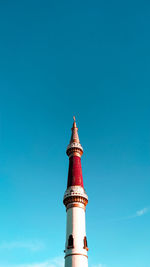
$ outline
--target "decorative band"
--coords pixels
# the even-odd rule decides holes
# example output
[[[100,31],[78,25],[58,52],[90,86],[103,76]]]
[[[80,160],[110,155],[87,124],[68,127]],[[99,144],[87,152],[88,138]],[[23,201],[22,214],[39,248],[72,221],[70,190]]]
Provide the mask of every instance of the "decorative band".
[[[70,158],[73,156],[78,156],[80,159],[82,155],[80,155],[82,154],[77,151],[73,151],[75,152],[71,152],[69,155],[69,159]]]
[[[81,157],[83,153],[83,148],[81,147],[75,147],[77,146],[73,147],[71,146],[67,148],[66,152],[69,157],[73,155],[75,154],[73,153],[77,153],[79,157]]]
[[[85,205],[78,203],[71,203],[67,205],[66,210],[66,211],[71,208],[74,207],[82,208],[82,209],[86,210],[86,209]]]
[[[64,258],[68,258],[66,257],[76,255],[83,256],[84,256],[88,258],[88,256],[84,254],[78,253],[71,253],[73,254],[69,254],[64,257]]]
[[[77,196],[73,195],[75,196],[70,196],[66,197],[63,201],[64,205],[66,206],[71,203],[76,202],[78,202],[84,204],[86,206],[88,202],[88,199],[84,197],[79,195],[80,196]]]

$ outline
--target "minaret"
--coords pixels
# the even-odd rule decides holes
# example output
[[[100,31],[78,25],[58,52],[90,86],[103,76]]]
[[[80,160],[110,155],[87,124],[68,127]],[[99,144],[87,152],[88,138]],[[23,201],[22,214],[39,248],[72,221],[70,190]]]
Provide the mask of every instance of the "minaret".
[[[74,121],[72,129],[72,134],[70,142],[67,148],[66,152],[69,158],[69,168],[68,175],[67,190],[65,191],[64,198],[63,202],[66,207],[67,217],[66,235],[65,254],[65,267],[88,267],[88,258],[87,253],[88,249],[87,244],[86,230],[85,219],[85,214],[86,206],[88,202],[88,197],[84,189],[83,182],[81,162],[81,157],[83,153],[83,149],[80,143],[78,133],[78,129],[76,125],[75,116]]]

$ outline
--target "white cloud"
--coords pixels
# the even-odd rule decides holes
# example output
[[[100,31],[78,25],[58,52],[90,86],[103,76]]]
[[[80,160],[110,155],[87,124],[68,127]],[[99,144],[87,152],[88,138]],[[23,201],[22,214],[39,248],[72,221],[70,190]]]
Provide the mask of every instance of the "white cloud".
[[[54,259],[53,260],[54,264],[59,267],[63,267],[64,265],[64,257],[58,257]]]
[[[118,218],[115,219],[110,220],[112,221],[118,221],[129,220],[134,219],[138,217],[140,217],[144,215],[145,215],[145,214],[150,212],[150,207],[146,207],[140,210],[138,210],[133,214],[129,216],[121,217],[117,219]],[[94,267],[96,266],[91,266]]]
[[[8,242],[4,241],[4,242],[0,244],[0,249],[7,249],[11,250],[9,249],[23,248],[28,249],[32,251],[38,251],[44,248],[45,247],[43,243],[39,241],[16,241]]]
[[[149,213],[149,209],[147,208],[143,208],[142,210],[138,210],[136,213],[136,216],[141,216],[147,213],[148,211]]]
[[[56,258],[42,262],[37,262],[39,263],[34,262],[34,263],[21,264],[13,265],[14,264],[6,265],[0,265],[0,267],[64,267],[64,261],[63,257],[58,257]]]

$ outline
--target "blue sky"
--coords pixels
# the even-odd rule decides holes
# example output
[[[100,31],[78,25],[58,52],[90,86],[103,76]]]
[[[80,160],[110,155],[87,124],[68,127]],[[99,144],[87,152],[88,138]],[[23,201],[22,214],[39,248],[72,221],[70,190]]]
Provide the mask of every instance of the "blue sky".
[[[87,233],[89,249],[89,267],[150,267],[150,109],[150,33],[150,5],[149,1],[56,1],[17,1],[1,1],[0,6],[0,215],[0,267],[63,267],[63,253],[65,241],[66,213],[62,201],[67,182],[68,160],[65,151],[70,139],[73,115],[76,116],[80,139],[84,152],[82,159],[83,174],[85,187],[89,197],[86,216],[87,220]]]

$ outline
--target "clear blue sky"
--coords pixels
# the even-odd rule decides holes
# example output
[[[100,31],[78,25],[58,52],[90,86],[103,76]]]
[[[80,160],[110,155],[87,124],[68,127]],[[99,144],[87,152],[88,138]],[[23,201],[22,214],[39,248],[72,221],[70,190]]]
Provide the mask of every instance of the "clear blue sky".
[[[65,240],[66,214],[62,201],[67,182],[68,160],[65,151],[71,135],[72,118],[75,114],[79,130],[80,141],[84,149],[82,160],[84,183],[89,197],[89,203],[87,207],[87,233],[89,249],[89,267],[150,267],[150,86],[150,1],[115,1],[36,1],[32,0],[20,1],[7,1],[1,0],[0,5],[0,267],[60,267],[63,254]]]

